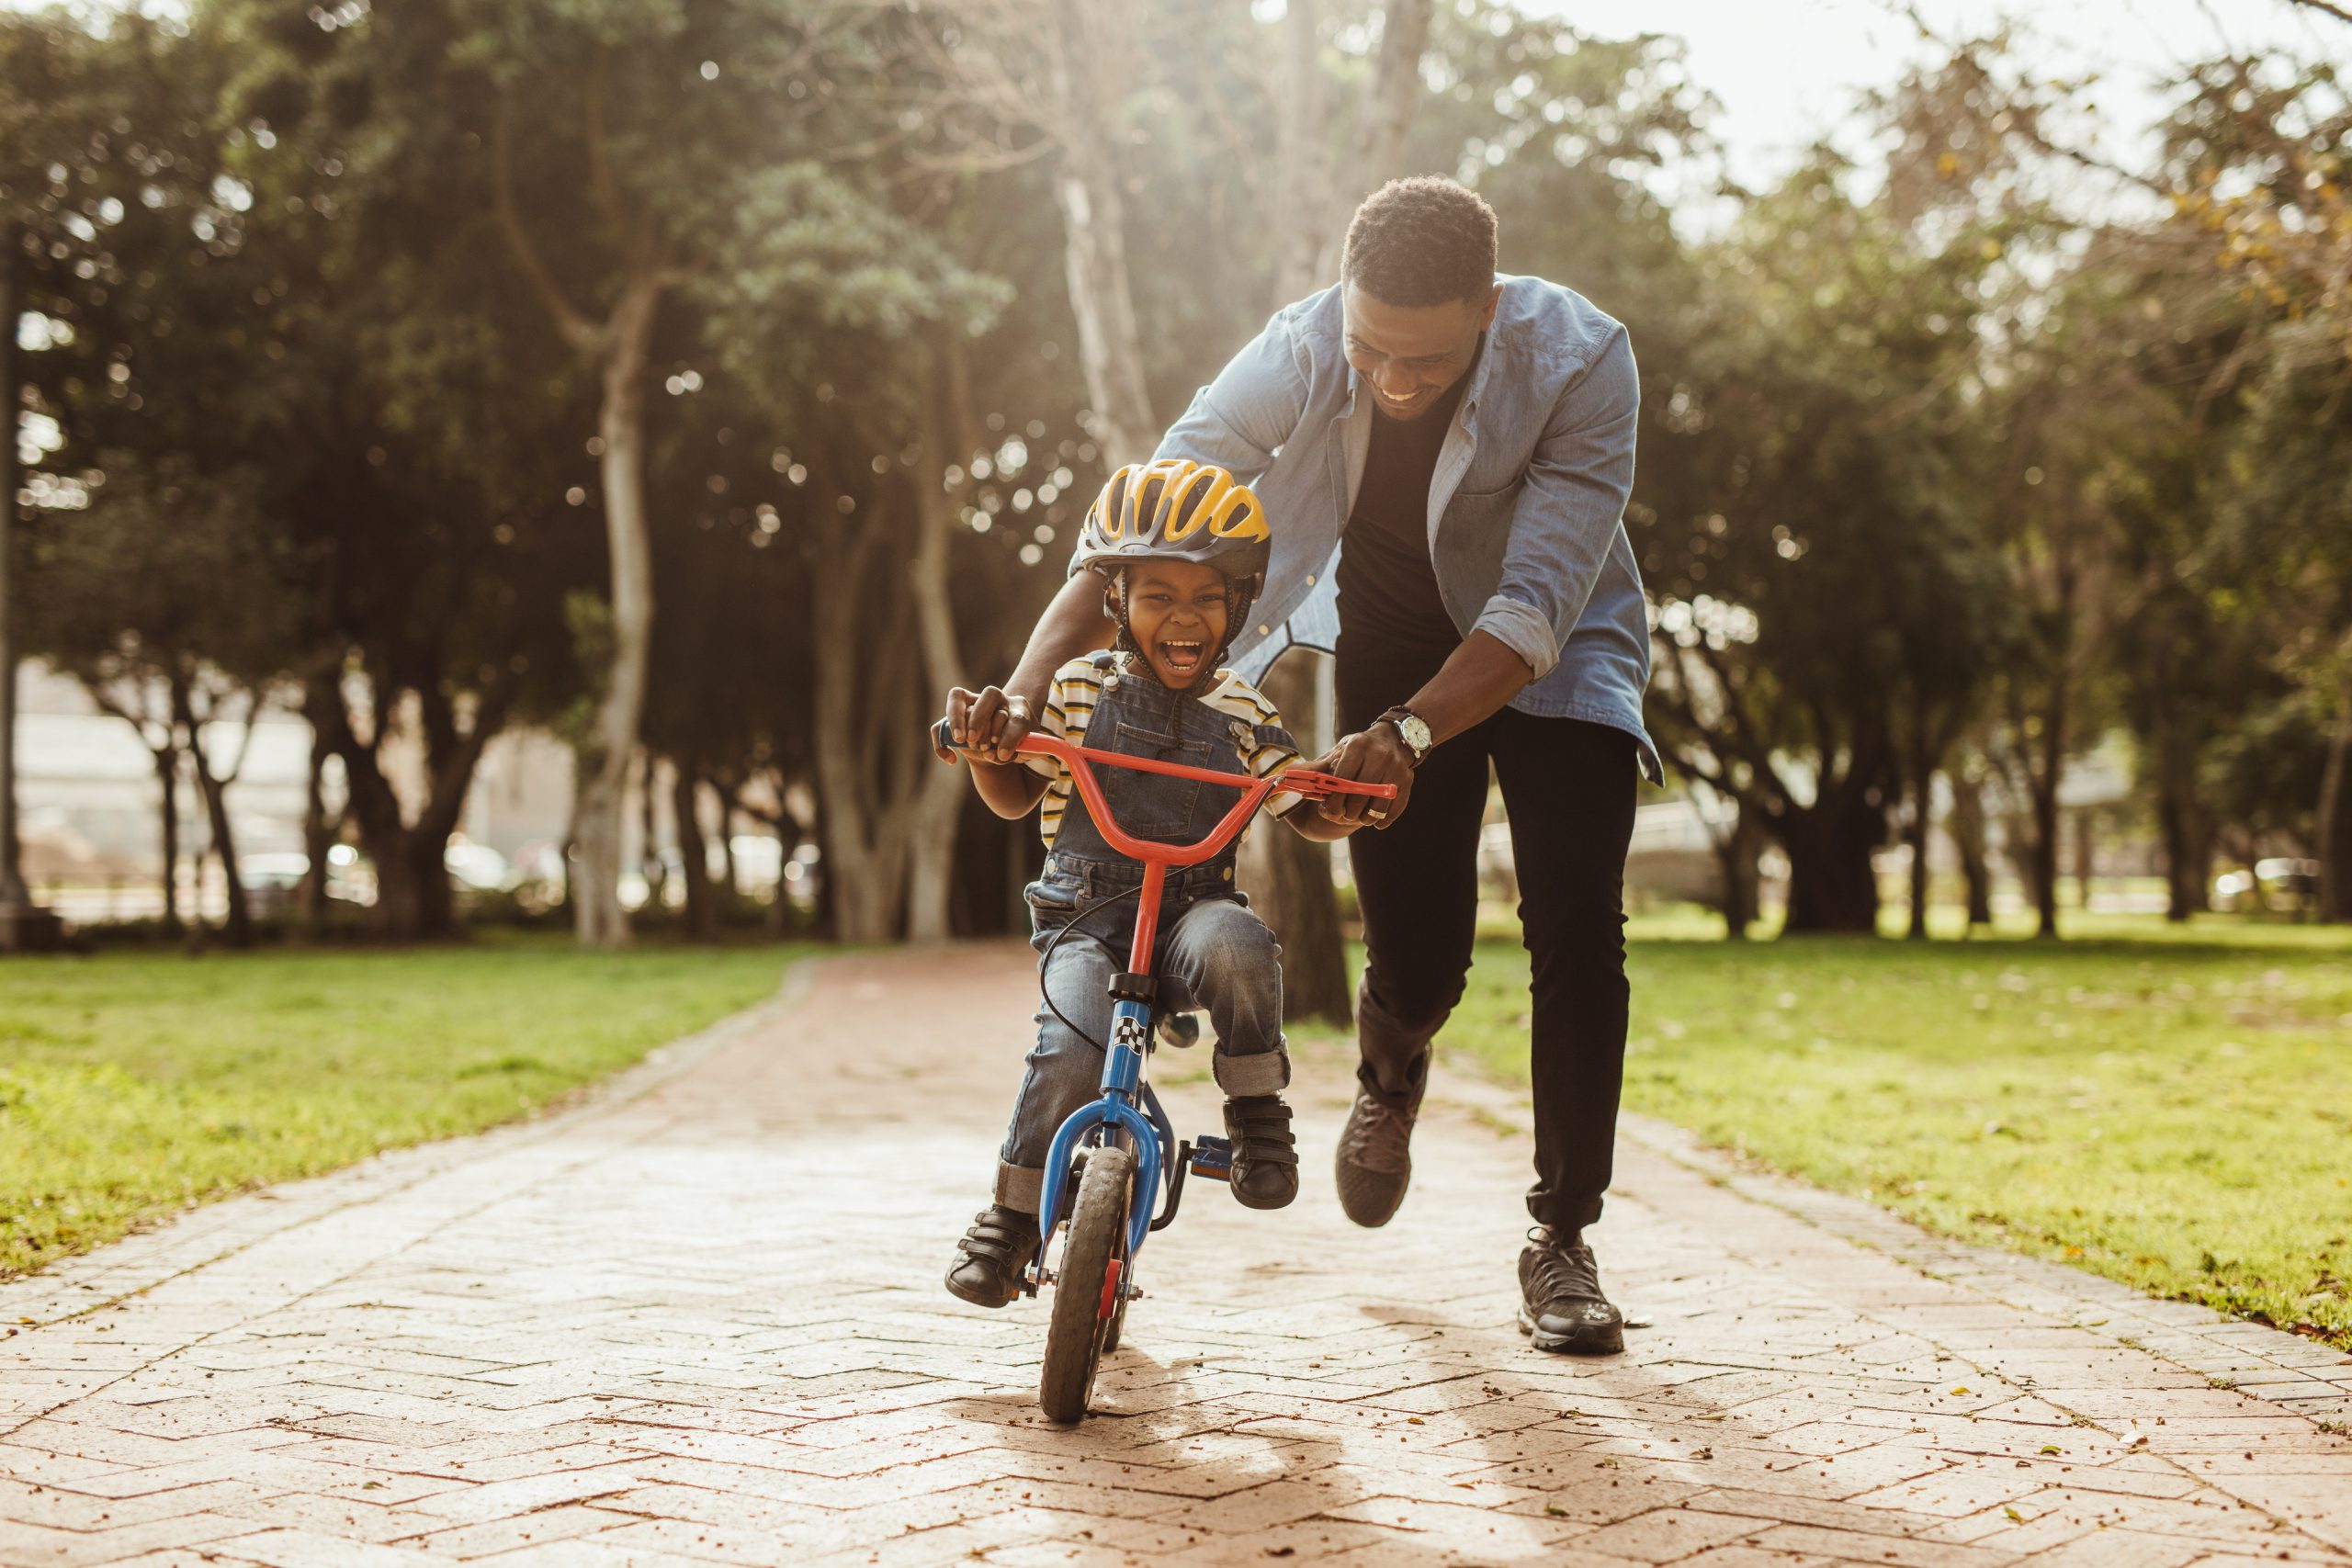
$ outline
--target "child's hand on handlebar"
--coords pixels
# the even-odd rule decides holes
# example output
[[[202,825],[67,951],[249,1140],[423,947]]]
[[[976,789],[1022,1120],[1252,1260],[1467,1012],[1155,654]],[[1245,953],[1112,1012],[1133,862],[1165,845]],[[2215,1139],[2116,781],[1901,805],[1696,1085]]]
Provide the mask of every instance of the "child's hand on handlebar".
[[[953,748],[934,748],[942,761],[950,761],[959,749],[976,759],[1003,764],[1014,761],[1020,740],[1033,728],[1027,697],[1005,693],[1000,686],[990,685],[977,693],[959,687],[950,690],[944,726]]]
[[[1327,755],[1307,764],[1310,769],[1364,783],[1393,784],[1396,793],[1392,800],[1351,794],[1329,795],[1319,802],[1317,808],[1324,819],[1353,829],[1363,825],[1382,829],[1394,825],[1407,808],[1414,778],[1413,755],[1391,725],[1375,724],[1370,729],[1345,736]]]

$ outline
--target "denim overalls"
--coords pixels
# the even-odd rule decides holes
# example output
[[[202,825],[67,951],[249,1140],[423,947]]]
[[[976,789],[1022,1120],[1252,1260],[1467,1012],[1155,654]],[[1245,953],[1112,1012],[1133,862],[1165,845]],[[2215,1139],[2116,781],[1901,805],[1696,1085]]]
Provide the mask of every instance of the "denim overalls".
[[[1163,1010],[1206,1009],[1216,1038],[1214,1077],[1229,1098],[1278,1093],[1288,1083],[1289,1068],[1283,1040],[1280,949],[1234,884],[1238,842],[1203,864],[1167,871],[1154,966]],[[1041,1000],[1037,1035],[1001,1156],[995,1201],[1035,1213],[1048,1144],[1064,1118],[1099,1095],[1111,1010],[1108,984],[1127,964],[1136,912],[1132,894],[1086,916],[1041,964],[1042,990],[1084,1033],[1071,1030]],[[1082,734],[1085,746],[1236,774],[1237,785],[1249,781],[1244,757],[1263,739],[1288,737],[1224,714],[1159,682],[1142,661],[1106,652],[1092,656],[1104,676],[1101,695]],[[1144,868],[1109,847],[1080,796],[1072,795],[1041,877],[1025,889],[1039,952],[1099,900],[1142,885]],[[1194,843],[1208,835],[1238,799],[1238,789],[1106,766],[1095,772],[1119,828],[1133,836],[1170,843]]]

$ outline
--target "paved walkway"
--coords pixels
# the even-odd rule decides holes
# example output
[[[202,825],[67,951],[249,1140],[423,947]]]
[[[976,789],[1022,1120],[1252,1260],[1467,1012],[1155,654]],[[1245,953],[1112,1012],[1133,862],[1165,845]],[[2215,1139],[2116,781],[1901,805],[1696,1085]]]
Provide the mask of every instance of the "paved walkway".
[[[1620,1359],[1572,1362],[1531,1353],[1510,1325],[1524,1146],[1509,1098],[1436,1108],[1422,1129],[1416,1190],[1386,1232],[1348,1226],[1324,1177],[1347,1068],[1327,1054],[1302,1072],[1309,1190],[1290,1211],[1253,1215],[1207,1187],[1143,1258],[1146,1288],[1082,1430],[1052,1429],[1033,1410],[1041,1306],[985,1314],[945,1299],[935,1280],[985,1187],[1031,995],[1025,952],[1001,946],[833,961],[763,1014],[665,1053],[584,1110],[202,1210],[170,1226],[1,1292],[0,1562],[322,1565],[926,1564],[1263,1563],[1826,1564],[2161,1568],[2260,1562],[2352,1563],[2352,1361],[2305,1342],[2137,1299],[2075,1274],[1935,1243],[1863,1206],[1718,1168],[1658,1128],[1632,1129],[1600,1252],[1622,1301],[1647,1320]],[[1163,1055],[1181,1125],[1208,1129],[1216,1104],[1198,1066]]]

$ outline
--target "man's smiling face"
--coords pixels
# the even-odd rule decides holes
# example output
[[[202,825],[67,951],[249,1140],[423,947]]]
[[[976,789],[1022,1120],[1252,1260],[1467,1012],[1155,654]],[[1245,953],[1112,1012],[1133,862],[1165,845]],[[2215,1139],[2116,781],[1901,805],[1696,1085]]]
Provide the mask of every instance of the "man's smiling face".
[[[1225,641],[1228,624],[1227,580],[1216,567],[1199,562],[1174,560],[1146,560],[1126,569],[1125,606],[1129,632],[1158,680],[1172,690],[1186,690],[1213,669],[1213,658]]]
[[[1480,335],[1492,321],[1501,293],[1499,285],[1484,301],[1461,300],[1423,307],[1399,307],[1382,300],[1351,283],[1342,293],[1347,359],[1369,386],[1374,408],[1392,420],[1409,421],[1425,412],[1469,370],[1476,356]]]

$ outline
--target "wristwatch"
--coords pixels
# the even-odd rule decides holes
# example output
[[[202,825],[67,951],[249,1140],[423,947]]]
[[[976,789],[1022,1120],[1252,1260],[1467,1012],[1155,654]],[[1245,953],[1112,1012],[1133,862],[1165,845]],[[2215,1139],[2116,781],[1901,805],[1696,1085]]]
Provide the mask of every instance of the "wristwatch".
[[[1413,763],[1416,768],[1424,761],[1435,743],[1433,734],[1425,719],[1407,707],[1392,707],[1374,721],[1391,724],[1412,754]]]

